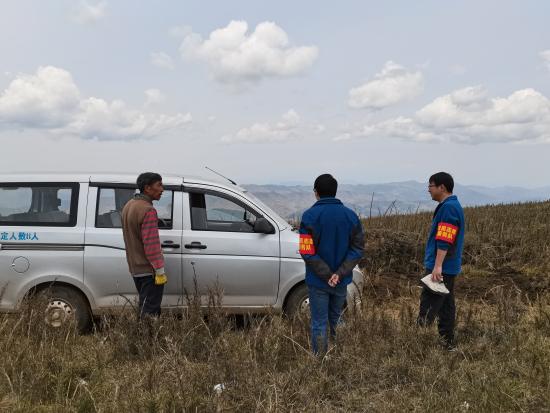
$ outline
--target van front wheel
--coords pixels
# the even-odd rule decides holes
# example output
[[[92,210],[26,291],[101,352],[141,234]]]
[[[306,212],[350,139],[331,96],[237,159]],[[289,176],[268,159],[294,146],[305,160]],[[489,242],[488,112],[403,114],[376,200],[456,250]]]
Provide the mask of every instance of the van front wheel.
[[[92,315],[87,301],[80,292],[70,287],[59,285],[55,285],[46,288],[40,292],[41,297],[40,301],[45,300],[46,307],[44,317],[45,322],[49,327],[58,328],[68,324],[74,322],[77,328],[81,332],[86,332],[91,328],[92,322]]]
[[[285,314],[289,317],[304,316],[309,314],[309,296],[308,289],[306,284],[301,284],[293,290],[287,300],[285,308]]]

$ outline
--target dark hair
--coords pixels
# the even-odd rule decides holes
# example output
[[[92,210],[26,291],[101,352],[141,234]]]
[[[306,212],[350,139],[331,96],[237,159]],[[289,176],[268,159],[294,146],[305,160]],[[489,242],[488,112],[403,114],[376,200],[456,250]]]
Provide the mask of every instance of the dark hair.
[[[332,175],[328,174],[322,174],[316,178],[314,185],[314,189],[318,192],[317,193],[321,198],[326,197],[334,197],[336,196],[338,184],[336,180]]]
[[[155,182],[162,181],[162,178],[160,174],[151,172],[146,172],[139,175],[136,182],[139,189],[142,194],[144,191],[146,186],[154,184]]]
[[[454,186],[454,182],[453,178],[449,173],[443,172],[438,172],[430,177],[429,182],[434,184],[437,186],[443,185],[449,193],[453,193]]]

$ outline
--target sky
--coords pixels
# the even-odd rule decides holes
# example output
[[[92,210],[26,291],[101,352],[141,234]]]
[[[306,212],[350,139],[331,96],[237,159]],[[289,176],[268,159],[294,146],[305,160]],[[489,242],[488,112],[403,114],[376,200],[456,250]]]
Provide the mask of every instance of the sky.
[[[365,184],[413,180],[424,182],[434,171],[448,171],[462,184],[535,187],[550,185],[546,169],[550,159],[550,7],[549,1],[364,1],[228,1],[20,0],[1,2],[0,21],[0,175],[21,172],[141,172],[146,170],[183,175],[213,176],[204,166],[212,168],[243,184],[310,183],[321,173],[332,173],[340,182]]]

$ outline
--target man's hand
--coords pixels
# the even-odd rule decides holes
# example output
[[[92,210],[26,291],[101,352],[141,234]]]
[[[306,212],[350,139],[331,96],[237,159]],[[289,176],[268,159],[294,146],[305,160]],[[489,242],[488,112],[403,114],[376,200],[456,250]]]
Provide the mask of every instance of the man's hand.
[[[333,274],[329,280],[328,279],[328,283],[330,287],[334,287],[340,282],[340,278],[338,274]]]
[[[443,280],[442,269],[443,263],[447,254],[447,250],[437,249],[437,253],[434,267],[432,273],[432,281],[437,282],[442,282]]]
[[[442,270],[442,266],[435,266],[432,272],[432,281],[437,282],[442,282],[443,280]]]
[[[157,273],[154,277],[154,281],[155,285],[163,285],[167,283],[167,278],[166,274],[162,273],[161,274]]]

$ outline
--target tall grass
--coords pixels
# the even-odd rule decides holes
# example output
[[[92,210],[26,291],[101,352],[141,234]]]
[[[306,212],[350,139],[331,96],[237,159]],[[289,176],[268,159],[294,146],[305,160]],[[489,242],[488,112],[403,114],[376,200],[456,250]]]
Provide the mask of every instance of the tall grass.
[[[164,315],[159,320],[139,325],[132,310],[112,319],[105,319],[102,328],[89,335],[79,335],[71,325],[56,330],[46,329],[33,304],[16,316],[1,316],[0,323],[0,410],[14,412],[74,412],[280,411],[542,411],[550,406],[550,303],[547,297],[529,302],[520,294],[504,289],[494,290],[494,304],[460,303],[458,318],[459,352],[444,352],[433,329],[418,329],[415,325],[417,290],[413,289],[410,296],[381,305],[375,301],[364,300],[359,308],[349,311],[340,330],[337,343],[331,347],[326,357],[317,359],[309,352],[307,318],[288,320],[275,315],[254,318],[245,327],[238,327],[217,308],[204,311],[193,308],[182,316]],[[222,382],[225,388],[215,392],[214,386]]]
[[[465,272],[480,275],[493,275],[514,274],[550,277],[550,224],[547,220],[550,216],[550,202],[507,205],[499,205],[470,208],[465,208],[466,226],[464,260]],[[419,274],[423,269],[424,248],[432,217],[430,212],[405,215],[392,215],[365,219],[367,251],[362,265],[370,274]]]
[[[532,280],[548,279],[548,242],[544,237],[550,226],[543,218],[549,211],[549,204],[531,204],[506,207],[498,206],[467,210],[469,229],[466,242],[468,273],[458,284],[471,285],[473,290],[458,290],[457,330],[459,351],[450,354],[441,347],[435,328],[419,329],[415,323],[419,293],[414,281],[421,268],[422,247],[431,216],[427,214],[373,218],[366,221],[368,254],[364,262],[368,280],[360,306],[348,309],[337,338],[324,358],[314,358],[310,352],[307,314],[291,320],[275,314],[248,318],[244,325],[226,316],[220,306],[219,290],[212,290],[209,308],[201,308],[197,297],[188,296],[189,308],[184,314],[165,314],[158,320],[139,323],[132,308],[113,318],[104,318],[92,334],[78,335],[73,324],[52,331],[43,324],[42,302],[28,302],[19,314],[0,316],[0,411],[19,412],[150,412],[211,411],[215,412],[344,411],[442,411],[465,412],[492,411],[550,411],[550,297],[544,287],[533,287]],[[513,270],[513,284],[496,283],[505,268]],[[519,280],[528,280],[531,290],[524,289]]]

